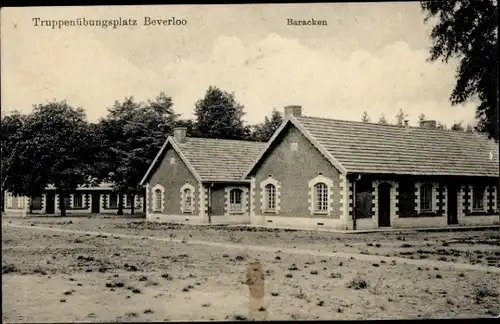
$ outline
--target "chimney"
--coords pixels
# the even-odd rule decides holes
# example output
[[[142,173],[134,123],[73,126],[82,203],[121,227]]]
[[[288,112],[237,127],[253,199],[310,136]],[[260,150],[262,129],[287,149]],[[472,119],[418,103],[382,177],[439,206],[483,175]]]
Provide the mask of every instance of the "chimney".
[[[409,127],[409,120],[404,120],[404,127],[407,128]]]
[[[298,105],[288,105],[290,106],[285,106],[284,111],[284,116],[286,120],[289,116],[300,117],[302,113],[302,106]]]
[[[424,120],[420,121],[420,128],[436,128],[437,122],[434,120]]]
[[[187,129],[186,127],[175,127],[174,130],[174,139],[179,143],[183,143],[185,142]]]

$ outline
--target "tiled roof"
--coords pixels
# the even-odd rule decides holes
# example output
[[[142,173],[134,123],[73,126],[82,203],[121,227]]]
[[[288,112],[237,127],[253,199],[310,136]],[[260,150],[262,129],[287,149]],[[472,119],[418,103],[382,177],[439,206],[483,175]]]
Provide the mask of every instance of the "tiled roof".
[[[414,127],[407,128],[398,126],[336,120],[313,117],[295,117],[311,136],[325,149],[349,172],[354,172],[429,175],[499,176],[499,151],[498,144],[483,135],[454,131]]]
[[[254,161],[267,143],[258,142],[231,140],[227,140],[187,137],[184,143],[175,142],[183,154],[203,181],[228,180],[240,180],[243,176],[245,171]]]

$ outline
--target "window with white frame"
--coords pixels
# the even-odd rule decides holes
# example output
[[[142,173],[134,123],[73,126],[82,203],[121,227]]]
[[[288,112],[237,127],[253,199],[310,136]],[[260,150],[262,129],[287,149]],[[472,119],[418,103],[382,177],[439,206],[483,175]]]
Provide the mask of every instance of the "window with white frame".
[[[184,188],[182,192],[182,204],[183,212],[188,212],[186,213],[192,212],[193,207],[193,190],[190,188]]]
[[[314,185],[314,211],[317,212],[327,212],[328,210],[328,188],[326,184],[322,182],[320,182]]]
[[[242,199],[243,191],[240,189],[232,189],[230,192],[230,211],[233,212],[240,212],[243,210]]]
[[[472,199],[472,210],[475,211],[484,211],[485,205],[485,186],[479,185],[475,185],[473,186]]]
[[[11,193],[7,193],[7,208],[13,208],[13,195]]]
[[[432,200],[433,188],[431,184],[422,184],[420,187],[420,211],[423,212],[432,212],[433,210],[433,202]]]
[[[82,194],[78,193],[73,195],[73,207],[76,208],[82,208],[83,206],[83,199]]]
[[[162,209],[162,192],[159,188],[155,190],[154,191],[154,208],[153,208],[155,212],[160,212]]]
[[[267,184],[265,187],[265,210],[269,211],[273,211],[276,210],[276,186],[272,184]]]

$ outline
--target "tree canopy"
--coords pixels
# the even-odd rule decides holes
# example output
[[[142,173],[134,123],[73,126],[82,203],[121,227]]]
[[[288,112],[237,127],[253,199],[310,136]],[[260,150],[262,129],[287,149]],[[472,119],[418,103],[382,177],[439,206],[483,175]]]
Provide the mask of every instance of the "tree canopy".
[[[461,104],[471,99],[478,99],[480,103],[476,108],[477,131],[486,132],[489,136],[498,140],[498,57],[498,9],[496,0],[448,0],[446,1],[421,1],[421,8],[426,13],[425,22],[428,22],[435,18],[436,23],[433,27],[430,36],[433,44],[430,50],[430,61],[440,60],[447,63],[452,58],[459,59],[459,66],[456,73],[456,84],[450,96],[450,100],[453,105]]]

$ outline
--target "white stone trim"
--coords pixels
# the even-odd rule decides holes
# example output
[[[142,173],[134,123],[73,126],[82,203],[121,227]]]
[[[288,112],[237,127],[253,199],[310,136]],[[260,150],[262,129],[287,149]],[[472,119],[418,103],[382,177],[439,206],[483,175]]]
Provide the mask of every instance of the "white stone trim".
[[[240,215],[247,214],[248,208],[248,188],[243,186],[228,186],[230,187],[225,187],[224,208],[224,214],[225,216],[234,215]],[[235,189],[238,189],[242,191],[241,202],[241,210],[239,211],[231,211],[230,206],[230,191]]]
[[[308,208],[311,215],[326,215],[330,216],[332,214],[333,192],[333,181],[330,179],[322,175],[318,175],[318,176],[312,179],[308,183],[309,192],[308,199]],[[315,208],[316,202],[314,198],[316,193],[315,192],[315,186],[319,183],[324,183],[327,187],[327,209],[326,213],[321,211],[316,211]]]
[[[339,184],[340,192],[339,190],[340,202],[339,207],[341,218],[345,219],[346,215],[346,206],[348,205],[347,201],[346,201],[348,197],[347,194],[347,189],[346,184],[347,180],[345,175],[341,174],[339,174]]]
[[[256,182],[255,177],[251,177],[250,186],[250,216],[255,216],[255,186]]]
[[[264,180],[260,183],[260,188],[261,212],[264,213],[274,213],[278,214],[280,209],[280,192],[281,186],[279,181],[270,176]],[[269,184],[271,184],[275,186],[275,207],[277,207],[273,210],[269,210],[265,208],[266,204],[266,201],[265,186]]]
[[[443,189],[442,193],[443,197],[442,204],[442,216],[447,216],[448,214],[448,186],[443,184],[442,187]]]
[[[205,197],[206,191],[205,193],[204,187],[202,182],[200,182],[199,185],[199,213],[200,217],[204,217],[205,215]]]
[[[466,189],[466,187],[465,185],[461,185],[458,192],[457,204],[458,204],[457,208],[458,210],[457,217],[459,220],[459,224],[460,222],[460,218],[461,218],[466,215],[464,215],[464,197]]]
[[[492,201],[493,207],[492,205],[493,212],[498,212],[497,199],[497,187],[496,185],[494,186],[490,186],[493,188],[492,195]]]
[[[206,216],[208,216],[209,210],[208,211],[209,207],[210,194],[211,194],[208,186],[205,186],[204,189],[205,194],[204,199],[204,211]]]
[[[163,212],[165,208],[165,189],[162,185],[158,183],[153,187],[151,188],[152,204],[152,211],[155,212]],[[161,204],[160,209],[156,208],[159,206],[156,206],[156,190],[160,190],[161,194]]]
[[[377,227],[378,225],[378,181],[373,181],[372,184],[372,219],[374,216],[377,220]]]
[[[195,187],[189,183],[185,183],[180,189],[180,203],[181,212],[184,213],[193,213],[194,211],[194,201]],[[184,192],[186,189],[190,189],[191,195],[191,204],[190,209],[185,209],[184,206]]]

